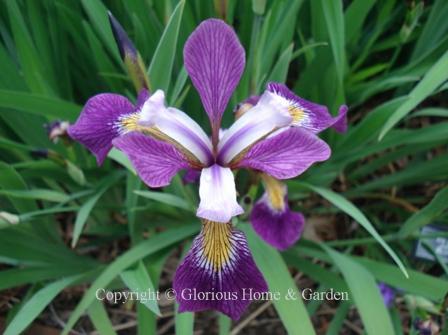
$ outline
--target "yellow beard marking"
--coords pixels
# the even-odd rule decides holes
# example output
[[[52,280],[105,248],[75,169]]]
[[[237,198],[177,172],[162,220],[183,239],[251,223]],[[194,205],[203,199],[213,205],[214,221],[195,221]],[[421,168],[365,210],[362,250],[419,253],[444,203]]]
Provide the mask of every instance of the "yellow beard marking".
[[[193,168],[202,168],[203,165],[191,152],[178,142],[166,135],[162,132],[155,126],[151,127],[139,125],[138,121],[140,116],[138,113],[133,113],[124,118],[119,121],[120,128],[127,132],[135,131],[152,136],[152,137],[157,139],[171,144],[175,146],[178,150],[182,152]]]
[[[284,204],[285,187],[280,181],[268,175],[263,173],[261,176],[263,180],[267,194],[268,194],[269,200],[273,209],[280,211],[284,211],[285,202]]]
[[[304,111],[298,107],[294,106],[290,106],[288,109],[288,110],[290,114],[293,119],[293,123],[296,123],[302,120],[304,116]]]
[[[203,236],[203,254],[207,261],[211,263],[215,272],[220,271],[226,262],[228,262],[230,258],[232,245],[230,240],[232,227],[230,223],[222,223],[205,220],[204,219],[202,232]]]

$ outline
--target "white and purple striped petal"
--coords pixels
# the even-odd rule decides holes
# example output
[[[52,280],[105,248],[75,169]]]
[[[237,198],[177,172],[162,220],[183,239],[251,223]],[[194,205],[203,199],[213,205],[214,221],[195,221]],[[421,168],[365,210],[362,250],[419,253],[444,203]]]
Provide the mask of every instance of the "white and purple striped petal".
[[[296,177],[310,167],[313,163],[327,160],[330,156],[331,150],[328,145],[314,134],[304,129],[293,127],[292,127],[275,132],[268,137],[252,146],[242,158],[237,162],[235,167],[245,167],[264,172],[278,179],[287,179]]]
[[[200,202],[197,212],[197,216],[204,219],[212,221],[225,223],[230,221],[232,217],[243,213],[243,208],[236,202],[236,188],[233,174],[230,168],[220,166],[220,165],[215,164],[207,168],[204,168],[201,173],[199,190]]]
[[[79,142],[89,149],[96,157],[98,165],[101,165],[108,153],[112,148],[112,140],[120,134],[120,130],[116,126],[117,121],[121,118],[128,116],[134,112],[134,107],[128,99],[120,95],[109,93],[102,93],[94,96],[88,100],[75,124],[68,128],[68,133],[71,138]]]
[[[126,154],[142,180],[150,187],[162,187],[168,185],[173,177],[179,170],[187,168],[190,166],[185,156],[172,144],[160,141],[136,132],[132,132],[121,136],[113,140],[113,145]]]
[[[218,150],[218,162],[222,164],[228,164],[237,156],[256,142],[277,129],[287,126],[292,122],[292,118],[289,114],[284,100],[279,98],[267,90],[260,98],[257,104],[252,108],[243,113],[225,133],[219,143]]]
[[[330,127],[339,132],[345,132],[347,128],[346,114],[348,110],[347,106],[343,105],[340,107],[338,116],[332,117],[327,108],[327,107],[306,100],[297,96],[283,84],[277,83],[269,83],[266,90],[274,94],[281,100],[283,100],[282,104],[293,118],[292,125],[304,128],[314,133],[318,133]]]
[[[210,164],[213,158],[210,139],[198,124],[186,114],[178,109],[165,106],[165,96],[163,91],[158,90],[144,102],[138,116],[138,124],[143,127],[155,128],[163,135],[176,142],[177,145],[192,153],[202,164],[206,165]]]
[[[238,320],[249,304],[254,294],[266,292],[268,288],[266,283],[255,263],[248,247],[245,235],[240,231],[236,230],[228,223],[221,223],[204,221],[202,230],[199,236],[195,239],[189,252],[176,271],[173,285],[179,305],[179,312],[189,311],[195,312],[213,309],[222,312],[234,320]]]
[[[245,63],[245,52],[236,35],[233,29],[223,21],[215,19],[208,19],[200,24],[190,36],[187,41],[184,48],[184,59],[185,67],[194,85],[199,93],[204,107],[210,119],[213,134],[212,137],[217,141],[222,115],[234,90],[239,82],[241,76],[243,72]]]

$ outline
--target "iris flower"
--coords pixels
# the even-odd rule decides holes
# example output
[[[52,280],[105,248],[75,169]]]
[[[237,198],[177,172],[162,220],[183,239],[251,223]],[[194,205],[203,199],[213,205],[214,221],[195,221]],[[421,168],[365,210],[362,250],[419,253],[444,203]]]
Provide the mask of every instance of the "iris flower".
[[[166,105],[164,91],[158,90],[151,95],[143,89],[135,106],[125,97],[115,94],[100,94],[89,99],[76,123],[68,129],[70,136],[84,145],[96,156],[97,162],[101,164],[113,146],[125,153],[140,177],[150,187],[164,187],[181,170],[200,173],[199,184],[200,202],[196,213],[202,222],[202,230],[193,242],[191,249],[176,271],[173,285],[176,292],[180,311],[217,310],[237,320],[251,301],[245,294],[267,291],[267,285],[253,259],[244,234],[232,226],[231,219],[243,213],[243,209],[237,201],[234,171],[245,168],[262,174],[267,194],[255,205],[251,217],[254,228],[264,240],[281,249],[296,241],[303,225],[303,215],[289,211],[286,188],[279,180],[297,177],[314,163],[329,159],[331,149],[316,134],[329,127],[344,131],[346,107],[341,107],[338,117],[332,117],[326,108],[299,98],[283,84],[271,83],[260,97],[248,100],[245,110],[227,130],[221,130],[222,116],[243,72],[245,64],[245,52],[233,29],[220,20],[210,19],[201,23],[188,39],[184,48],[184,62],[187,72],[199,94],[211,125],[211,136],[207,135],[201,127],[183,111]],[[212,294],[214,299],[190,299],[190,293],[199,297],[202,293]]]

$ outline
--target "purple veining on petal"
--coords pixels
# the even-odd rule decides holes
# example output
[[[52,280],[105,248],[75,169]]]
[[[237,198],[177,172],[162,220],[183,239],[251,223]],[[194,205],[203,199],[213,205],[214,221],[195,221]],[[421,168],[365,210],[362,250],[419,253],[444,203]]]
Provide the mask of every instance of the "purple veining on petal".
[[[122,117],[133,112],[134,108],[130,101],[126,98],[117,94],[105,93],[96,95],[88,100],[75,124],[68,129],[68,133],[70,137],[86,146],[96,157],[98,165],[102,164],[105,158],[112,147],[112,140],[119,135],[119,131],[116,127],[116,122]]]
[[[168,185],[173,177],[178,171],[189,167],[187,160],[174,146],[168,143],[156,140],[148,136],[136,132],[132,132],[119,137],[113,140],[113,145],[125,153],[128,157],[142,180],[150,187],[162,187]]]
[[[202,169],[199,188],[200,202],[196,215],[204,219],[212,221],[225,223],[230,221],[232,217],[243,213],[243,208],[236,202],[236,188],[233,174],[230,168],[223,167],[217,164],[215,164],[210,167]]]
[[[246,238],[242,232],[234,229],[230,224],[205,221],[200,235],[195,239],[189,252],[176,271],[173,285],[179,305],[179,312],[189,311],[194,312],[209,310],[218,310],[233,319],[238,320],[249,304],[254,294],[266,292],[268,288],[266,283],[255,263],[248,247]],[[213,294],[217,299],[199,299],[199,295]]]
[[[277,210],[273,208],[269,201],[269,196],[265,193],[261,199],[254,205],[250,216],[250,220],[256,233],[265,241],[279,250],[285,250],[296,242],[301,236],[304,226],[304,216],[300,213],[291,211],[288,204],[286,194],[284,200],[285,205],[283,210]]]
[[[186,69],[201,98],[202,102],[211,122],[213,132],[216,137],[220,127],[221,118],[231,96],[239,81],[244,69],[245,61],[245,52],[232,28],[222,21],[215,19],[208,19],[200,24],[187,40],[184,50],[184,61]]]
[[[330,127],[334,128],[337,132],[342,132],[346,131],[347,127],[346,112],[347,114],[348,107],[344,105],[340,107],[338,116],[332,117],[326,106],[317,104],[304,99],[296,95],[283,84],[270,82],[267,86],[267,90],[280,96],[288,100],[291,104],[291,109],[296,108],[303,112],[303,117],[296,121],[294,125],[305,128],[314,133],[318,133]]]
[[[269,137],[255,144],[237,164],[237,167],[244,167],[262,171],[278,179],[287,179],[295,177],[303,172],[310,167],[313,163],[323,161],[329,158],[331,153],[330,147],[322,140],[307,130],[295,127],[291,127],[278,133],[274,133]]]

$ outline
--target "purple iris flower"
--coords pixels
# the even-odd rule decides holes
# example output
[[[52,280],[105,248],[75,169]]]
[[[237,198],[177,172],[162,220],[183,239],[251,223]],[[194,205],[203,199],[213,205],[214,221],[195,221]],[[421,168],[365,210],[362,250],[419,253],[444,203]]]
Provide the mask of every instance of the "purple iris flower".
[[[98,94],[88,101],[75,125],[69,128],[70,136],[85,145],[96,157],[100,165],[113,146],[125,153],[144,182],[151,187],[162,187],[168,185],[175,174],[185,168],[192,177],[199,174],[199,188],[200,202],[196,215],[203,220],[202,230],[193,243],[191,249],[176,271],[173,285],[176,292],[180,311],[196,311],[215,309],[237,320],[249,304],[246,293],[267,292],[267,285],[252,257],[244,234],[232,227],[231,218],[244,212],[238,202],[233,170],[247,168],[263,174],[267,189],[267,195],[255,206],[252,217],[255,229],[265,240],[279,248],[285,248],[297,239],[304,223],[301,214],[289,212],[286,189],[278,180],[296,177],[315,163],[328,159],[331,152],[329,146],[315,135],[329,126],[344,132],[346,107],[341,107],[339,115],[333,118],[325,107],[314,104],[298,97],[282,84],[270,83],[262,95],[249,101],[250,105],[227,130],[220,129],[222,116],[244,70],[245,53],[233,29],[220,20],[210,19],[200,24],[187,41],[184,50],[184,61],[186,69],[199,94],[210,121],[212,133],[209,137],[195,121],[182,111],[166,105],[164,91],[158,90],[151,95],[143,89],[134,107],[125,97],[115,94]],[[200,299],[206,293],[209,299]],[[285,238],[277,237],[285,234],[290,235]],[[191,299],[192,295],[200,298]]]

